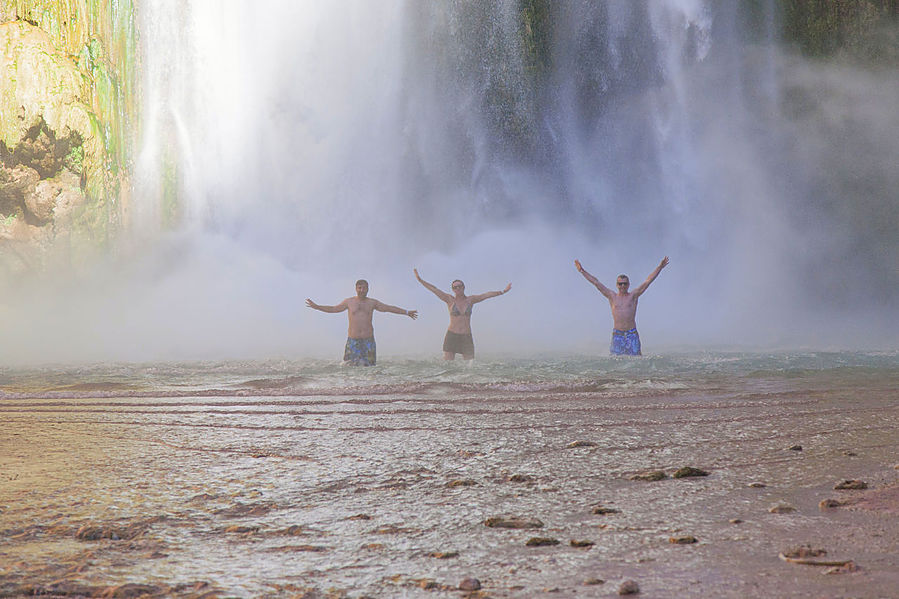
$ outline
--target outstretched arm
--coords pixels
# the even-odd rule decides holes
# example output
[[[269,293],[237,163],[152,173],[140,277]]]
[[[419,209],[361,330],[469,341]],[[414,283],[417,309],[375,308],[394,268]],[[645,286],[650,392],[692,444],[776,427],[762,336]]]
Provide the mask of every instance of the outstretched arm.
[[[447,303],[452,303],[453,299],[451,295],[441,290],[432,284],[422,279],[419,275],[417,269],[413,269],[416,279],[426,288],[433,293],[439,298],[443,301]]]
[[[416,310],[407,310],[394,306],[383,303],[375,299],[375,310],[383,312],[388,312],[402,315],[406,315],[413,319],[416,319],[418,314]]]
[[[346,299],[337,305],[333,306],[319,305],[312,301],[311,299],[307,298],[306,301],[306,305],[311,308],[324,312],[329,313],[338,313],[346,310],[347,306]]]
[[[613,292],[605,286],[597,279],[583,268],[579,260],[575,259],[574,264],[577,270],[591,283],[598,289],[601,294],[608,298],[612,298]]]
[[[511,289],[511,282],[501,291],[492,291],[470,296],[472,304],[480,302],[490,298],[505,294]]]
[[[659,275],[663,268],[668,265],[669,261],[668,256],[665,256],[656,268],[647,278],[647,279],[631,293],[637,296],[641,295],[648,287]]]

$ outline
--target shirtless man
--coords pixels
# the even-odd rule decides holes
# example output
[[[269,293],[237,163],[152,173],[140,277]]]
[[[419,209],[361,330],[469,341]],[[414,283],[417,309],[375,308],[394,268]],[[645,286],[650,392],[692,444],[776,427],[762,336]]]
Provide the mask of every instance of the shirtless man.
[[[374,311],[389,312],[408,316],[414,320],[418,314],[416,310],[407,310],[394,306],[385,304],[367,296],[369,288],[367,281],[359,279],[355,284],[356,296],[345,299],[335,306],[320,305],[307,298],[306,305],[311,308],[328,313],[338,313],[348,310],[348,337],[345,348],[344,362],[354,365],[371,366],[376,364],[376,347],[372,319]]]
[[[605,286],[583,268],[578,260],[573,261],[576,269],[606,297],[609,301],[613,318],[613,328],[610,352],[617,355],[641,355],[641,346],[635,320],[638,299],[658,276],[663,268],[668,265],[669,259],[666,255],[660,263],[644,282],[631,292],[628,291],[630,281],[626,275],[619,275],[616,282],[617,293]]]

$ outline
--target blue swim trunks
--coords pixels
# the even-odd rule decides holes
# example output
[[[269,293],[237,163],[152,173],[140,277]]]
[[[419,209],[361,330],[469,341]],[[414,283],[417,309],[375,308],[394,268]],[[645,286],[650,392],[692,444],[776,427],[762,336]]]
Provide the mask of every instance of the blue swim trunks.
[[[636,328],[625,331],[613,329],[610,349],[610,353],[616,355],[641,355],[641,345],[639,335]]]
[[[374,337],[368,338],[348,338],[345,346],[344,361],[353,365],[372,366],[376,364],[376,345]]]

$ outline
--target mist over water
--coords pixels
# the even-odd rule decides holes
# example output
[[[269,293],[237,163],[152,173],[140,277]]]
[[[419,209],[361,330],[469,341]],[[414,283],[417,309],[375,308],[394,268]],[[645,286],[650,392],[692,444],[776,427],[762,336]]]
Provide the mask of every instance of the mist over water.
[[[525,29],[519,2],[427,3],[416,2],[236,3],[156,1],[142,8],[143,135],[136,168],[128,246],[85,278],[15,291],[5,309],[17,315],[10,333],[18,360],[146,360],[289,355],[339,358],[347,317],[308,310],[303,299],[331,305],[353,294],[353,281],[366,277],[377,300],[422,312],[419,320],[376,313],[375,328],[381,355],[438,355],[447,320],[444,304],[413,280],[412,268],[445,291],[455,277],[465,280],[469,294],[501,289],[511,280],[512,293],[474,306],[473,329],[478,353],[606,352],[611,321],[606,300],[573,269],[574,257],[607,285],[622,271],[638,285],[666,254],[672,261],[641,300],[637,321],[648,353],[700,346],[868,348],[896,347],[898,294],[899,154],[899,81],[895,66],[879,71],[804,61],[777,46],[777,22],[772,5],[750,16],[738,1],[551,3],[545,32]]]

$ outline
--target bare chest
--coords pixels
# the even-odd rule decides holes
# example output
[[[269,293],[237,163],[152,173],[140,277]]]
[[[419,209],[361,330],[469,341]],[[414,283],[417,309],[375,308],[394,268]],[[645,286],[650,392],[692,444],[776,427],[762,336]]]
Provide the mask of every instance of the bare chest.
[[[375,302],[369,299],[361,300],[354,298],[348,302],[348,309],[350,316],[354,318],[361,317],[369,317],[373,314]]]

